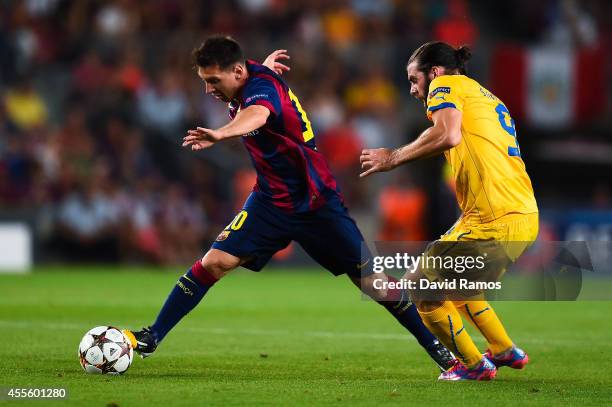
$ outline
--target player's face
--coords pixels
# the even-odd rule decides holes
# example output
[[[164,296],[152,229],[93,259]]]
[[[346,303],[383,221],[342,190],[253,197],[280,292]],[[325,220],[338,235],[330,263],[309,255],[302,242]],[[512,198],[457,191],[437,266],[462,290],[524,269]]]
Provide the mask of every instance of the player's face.
[[[235,96],[243,83],[241,79],[244,73],[241,65],[237,64],[232,68],[223,70],[218,67],[220,66],[204,67],[198,67],[198,75],[204,82],[205,90],[206,94],[210,94],[216,98],[225,102],[230,102]]]
[[[410,83],[410,94],[414,97],[420,100],[424,103],[426,103],[427,93],[428,88],[431,81],[423,72],[417,69],[417,61],[410,63],[407,67],[407,71],[408,79]]]
[[[427,100],[427,92],[432,81],[438,76],[447,74],[447,70],[443,67],[439,66],[433,66],[427,74],[417,69],[417,61],[410,63],[407,67],[407,73],[411,86],[410,94],[421,101],[426,107]]]

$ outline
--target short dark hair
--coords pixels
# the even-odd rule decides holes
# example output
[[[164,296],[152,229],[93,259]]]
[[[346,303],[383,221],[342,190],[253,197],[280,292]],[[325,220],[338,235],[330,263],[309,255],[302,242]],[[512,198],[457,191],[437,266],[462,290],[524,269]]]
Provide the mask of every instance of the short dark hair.
[[[447,43],[438,41],[434,42],[429,42],[424,44],[414,51],[407,64],[417,61],[417,69],[427,74],[433,66],[441,66],[449,70],[456,70],[461,74],[467,74],[466,63],[471,57],[471,51],[466,45],[462,46],[456,49]]]
[[[217,66],[223,70],[227,69],[239,62],[244,62],[243,52],[239,43],[229,36],[217,35],[208,38],[197,48],[193,50],[192,54],[195,67],[206,67]]]

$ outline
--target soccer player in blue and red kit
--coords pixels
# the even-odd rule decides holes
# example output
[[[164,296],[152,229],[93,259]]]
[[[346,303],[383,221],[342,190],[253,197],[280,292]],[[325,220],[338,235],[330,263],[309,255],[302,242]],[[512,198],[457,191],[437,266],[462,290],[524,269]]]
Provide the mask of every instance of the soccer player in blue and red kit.
[[[240,137],[249,153],[257,173],[257,182],[243,208],[219,235],[209,251],[180,278],[167,299],[153,325],[138,331],[124,331],[142,357],[149,356],[179,320],[192,310],[220,278],[239,266],[260,271],[273,255],[293,241],[297,241],[311,257],[334,275],[346,274],[365,293],[382,305],[407,329],[412,333],[442,370],[453,364],[453,356],[424,326],[415,307],[405,296],[403,290],[377,290],[373,288],[373,280],[382,276],[368,271],[369,256],[361,256],[363,237],[344,205],[337,183],[321,153],[317,150],[310,122],[298,99],[279,75],[290,68],[277,61],[288,57],[283,50],[276,51],[267,58],[263,65],[244,58],[240,45],[229,37],[215,36],[207,39],[193,54],[198,75],[203,80],[206,93],[229,104],[230,123],[216,130],[199,127],[185,135],[183,145],[195,151],[208,148],[221,141]]]

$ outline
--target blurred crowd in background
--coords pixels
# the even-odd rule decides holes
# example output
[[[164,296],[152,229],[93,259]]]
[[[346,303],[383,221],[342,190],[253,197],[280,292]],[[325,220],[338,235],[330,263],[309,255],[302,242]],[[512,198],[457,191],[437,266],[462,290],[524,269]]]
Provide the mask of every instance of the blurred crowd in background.
[[[103,1],[26,0],[1,2],[0,14],[0,219],[31,219],[41,260],[126,261],[172,264],[194,261],[232,218],[252,188],[255,177],[240,141],[230,142],[196,154],[179,146],[187,129],[199,126],[217,128],[228,121],[226,106],[206,94],[192,67],[191,50],[212,33],[226,33],[241,42],[247,57],[261,61],[275,48],[287,49],[292,58],[286,80],[299,97],[312,122],[319,149],[327,156],[350,208],[369,238],[385,240],[425,240],[437,237],[458,216],[448,172],[441,159],[414,164],[385,175],[359,181],[359,153],[363,147],[398,146],[415,138],[428,125],[422,104],[410,98],[404,67],[412,51],[422,43],[435,39],[472,46],[474,54],[469,73],[487,87],[500,76],[492,68],[499,43],[525,49],[533,45],[574,50],[591,50],[598,55],[611,55],[610,30],[606,25],[611,7],[605,1],[471,2],[460,0],[182,0],[113,0]],[[583,150],[610,151],[611,111],[606,102],[610,87],[610,60],[604,57],[597,75],[577,75],[579,83],[600,89],[604,101],[584,120],[563,121],[563,128],[543,128],[518,120],[519,137],[541,207],[555,209],[565,202],[564,180],[534,175],[533,170],[558,174],[557,166],[566,164],[538,158],[536,140],[579,142]],[[609,180],[594,181],[611,168],[610,155],[601,158],[601,167],[589,168],[589,182],[569,199],[578,207],[611,208]]]

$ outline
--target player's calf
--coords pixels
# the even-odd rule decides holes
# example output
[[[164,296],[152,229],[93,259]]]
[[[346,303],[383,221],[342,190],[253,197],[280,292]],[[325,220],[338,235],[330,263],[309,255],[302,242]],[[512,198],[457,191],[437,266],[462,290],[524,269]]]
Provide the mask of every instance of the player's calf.
[[[144,328],[139,331],[126,331],[126,335],[131,339],[134,348],[143,358],[151,355],[156,349],[159,344],[173,327],[199,303],[211,287],[221,278],[241,263],[241,259],[232,255],[216,249],[211,249],[201,260],[197,260],[189,270],[179,278],[169,295],[153,324],[149,327]]]
[[[455,359],[454,355],[433,335],[423,323],[414,304],[411,302],[407,290],[401,289],[398,284],[398,280],[391,276],[384,274],[372,274],[361,278],[351,277],[353,283],[359,287],[363,293],[369,296],[381,305],[404,327],[412,333],[419,343],[443,372],[453,366]]]

